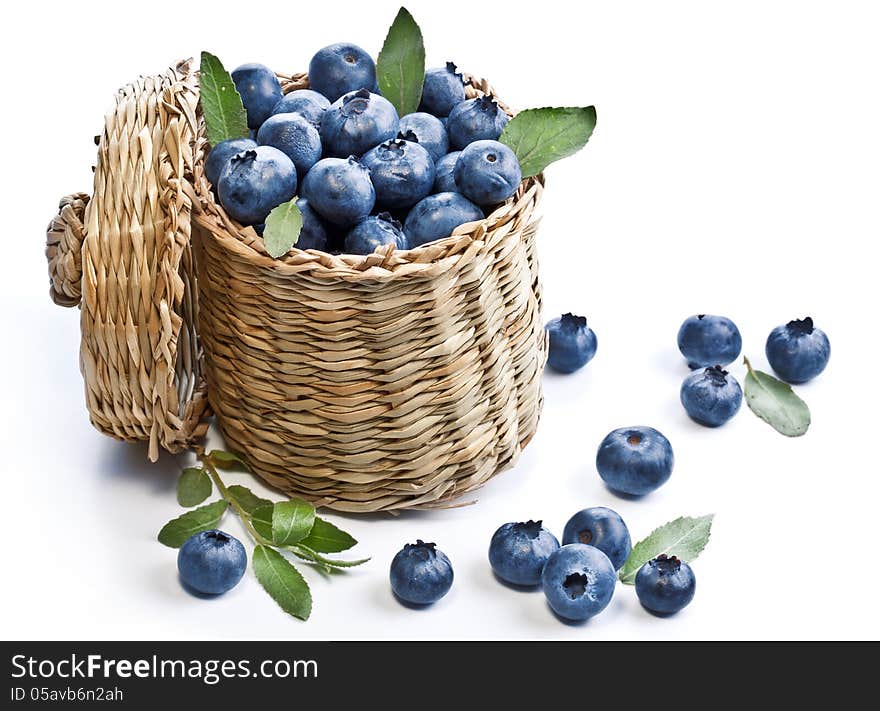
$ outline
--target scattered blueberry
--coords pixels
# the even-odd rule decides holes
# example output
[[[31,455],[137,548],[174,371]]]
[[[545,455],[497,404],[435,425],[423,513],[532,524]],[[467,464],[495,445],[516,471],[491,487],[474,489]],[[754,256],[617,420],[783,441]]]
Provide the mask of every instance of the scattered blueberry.
[[[681,402],[690,417],[698,423],[711,427],[717,427],[728,421],[739,411],[742,401],[742,390],[736,379],[720,366],[717,365],[693,372],[685,378],[680,391]]]
[[[307,89],[300,89],[286,94],[276,105],[273,109],[272,114],[291,113],[298,113],[318,127],[325,111],[329,107],[331,102],[323,95],[313,90]]]
[[[345,252],[349,254],[367,255],[375,251],[377,247],[389,244],[394,244],[396,248],[403,250],[408,249],[407,241],[399,222],[388,213],[384,212],[378,215],[367,217],[352,228],[345,238],[344,247]]]
[[[260,146],[237,153],[229,160],[218,181],[218,193],[221,204],[231,217],[246,225],[262,223],[274,207],[290,200],[296,194],[297,184],[296,170],[290,158],[282,152],[270,146]]]
[[[605,437],[597,452],[596,464],[598,472],[609,488],[616,492],[631,495],[642,496],[655,490],[669,479],[673,468],[674,458],[671,444],[665,436],[652,427],[629,427],[614,430]]]
[[[345,158],[326,158],[321,160],[308,172],[303,181],[301,196],[306,198],[313,209],[326,220],[337,225],[344,226],[353,225],[371,213],[375,203],[375,192],[368,169],[353,157]]]
[[[256,63],[250,63],[238,67],[231,74],[234,83],[247,113],[248,126],[252,129],[258,129],[267,118],[271,115],[274,108],[283,96],[280,84],[274,72],[266,66]]]
[[[580,544],[569,544],[561,547],[549,557],[542,573],[542,584],[545,595],[550,606],[559,616],[570,620],[581,621],[589,619],[604,610],[611,600],[617,580],[616,572],[611,562],[603,552],[596,547]]]
[[[433,193],[448,192],[458,192],[458,188],[455,183],[453,171],[457,160],[460,155],[461,151],[454,151],[442,157],[435,165],[435,179],[433,189]]]
[[[359,90],[345,95],[336,101],[326,111],[321,122],[320,135],[326,153],[331,156],[344,157],[351,155],[360,156],[371,148],[383,142],[394,138],[398,134],[399,120],[395,108],[387,99],[366,90]]]
[[[480,140],[470,144],[462,150],[454,169],[454,179],[459,192],[478,205],[491,205],[503,202],[513,195],[520,183],[522,176],[518,160],[511,149],[498,141],[490,140]]]
[[[399,124],[399,135],[406,140],[413,140],[408,134],[412,134],[417,142],[428,151],[433,161],[437,161],[449,152],[449,145],[447,131],[440,119],[428,113],[416,112],[401,117]]]
[[[640,602],[647,610],[660,615],[670,615],[676,613],[688,605],[694,597],[696,583],[694,574],[690,566],[674,556],[670,557],[663,554],[644,564],[639,570],[635,579],[635,589]]]
[[[453,230],[462,224],[483,219],[484,215],[481,209],[459,194],[452,192],[444,192],[425,197],[412,208],[405,221],[404,227],[411,249],[452,234]]]
[[[500,108],[495,100],[488,96],[483,96],[462,102],[455,106],[448,117],[447,130],[452,148],[460,150],[476,140],[497,140],[509,119],[505,112]]]
[[[282,113],[272,115],[263,123],[258,132],[258,143],[262,145],[270,145],[280,150],[290,158],[297,170],[300,180],[321,157],[322,151],[321,141],[317,128],[305,117],[296,113]]]
[[[453,569],[447,556],[436,548],[436,544],[417,540],[416,544],[406,544],[402,550],[398,552],[391,563],[390,574],[391,587],[396,596],[406,602],[417,605],[428,605],[436,602],[448,592],[453,582]]]
[[[577,543],[594,546],[606,554],[616,570],[620,569],[626,561],[632,548],[630,535],[627,526],[618,513],[606,507],[593,507],[582,510],[571,517],[565,527],[563,535],[563,545]]]
[[[453,62],[447,62],[445,67],[427,69],[425,76],[419,111],[430,113],[439,118],[446,118],[455,106],[466,99],[464,80]]]
[[[679,331],[678,336],[678,347],[688,362],[690,368],[694,369],[716,365],[726,365],[737,359],[742,347],[742,338],[736,325],[726,317],[702,314],[686,318]]]
[[[376,70],[374,61],[366,51],[356,45],[347,43],[336,43],[323,48],[312,57],[309,66],[309,80],[311,88],[323,95],[333,102],[346,93],[362,89],[371,90],[376,86]]]
[[[247,149],[256,147],[257,143],[251,139],[245,138],[237,138],[223,141],[214,146],[210,151],[205,162],[205,174],[209,182],[216,187],[221,173],[232,156]]]
[[[224,593],[233,588],[243,577],[247,564],[247,556],[243,545],[235,538],[219,530],[211,530],[193,534],[180,548],[177,561],[179,573],[182,581],[188,586],[201,593],[216,595]]]
[[[586,318],[568,313],[551,320],[545,327],[549,335],[549,343],[548,364],[552,369],[567,374],[575,372],[589,362],[595,355],[597,348],[597,340],[593,331],[588,327]]]
[[[542,526],[542,521],[507,523],[496,530],[491,540],[489,550],[489,559],[492,569],[499,578],[515,585],[534,586],[541,582],[541,574],[547,560],[559,547],[559,543],[552,533]]]
[[[300,211],[302,218],[302,225],[295,247],[304,251],[310,249],[324,251],[328,251],[328,244],[329,236],[326,228],[316,211],[312,209],[308,201],[304,198],[298,198],[296,204]]]
[[[433,161],[424,147],[417,143],[400,140],[391,140],[376,146],[363,155],[361,161],[370,171],[370,176],[376,191],[376,201],[379,207],[393,209],[410,207],[429,194],[432,190],[435,178],[435,170]]]
[[[826,334],[814,326],[812,318],[808,317],[802,320],[794,320],[776,328],[771,332],[767,340],[765,350],[767,358],[774,371],[785,381],[795,384],[807,382],[821,373],[827,365],[830,355],[830,343]]]

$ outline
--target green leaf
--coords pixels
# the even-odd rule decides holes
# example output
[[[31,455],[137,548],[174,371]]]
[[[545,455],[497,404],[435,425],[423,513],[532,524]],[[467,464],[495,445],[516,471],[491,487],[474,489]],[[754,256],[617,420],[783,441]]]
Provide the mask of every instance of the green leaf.
[[[190,467],[183,470],[178,481],[177,490],[177,499],[180,505],[189,508],[197,505],[203,502],[212,492],[212,483],[208,474],[201,468]]]
[[[519,113],[507,123],[499,139],[503,143],[512,149],[518,159],[523,177],[528,177],[536,175],[545,169],[550,163],[574,154],[586,145],[594,129],[596,122],[596,112],[594,106],[584,107],[542,108],[525,110]]]
[[[744,394],[749,408],[759,417],[785,436],[796,437],[806,433],[811,423],[811,415],[807,405],[792,389],[789,385],[764,372],[753,370],[747,357],[743,360],[748,370],[744,383]]]
[[[387,35],[377,61],[377,79],[381,94],[393,104],[400,116],[417,111],[421,98],[425,72],[425,50],[420,28],[406,8],[401,7]]]
[[[356,545],[357,541],[353,537],[322,518],[316,517],[309,535],[300,541],[303,546],[320,553],[335,553],[345,551]]]
[[[316,551],[306,546],[302,542],[291,547],[290,550],[303,559],[326,566],[343,569],[355,567],[368,562],[370,558],[359,559],[355,560],[339,560],[325,557]]]
[[[211,463],[216,467],[223,470],[232,470],[242,468],[249,471],[247,463],[238,455],[234,453],[222,450],[213,450],[206,455]]]
[[[159,542],[173,548],[179,548],[192,535],[199,532],[215,528],[220,521],[227,507],[227,502],[222,499],[183,514],[167,523],[161,530],[158,535]]]
[[[297,242],[302,226],[302,215],[295,198],[273,208],[265,220],[263,239],[267,252],[274,258],[278,258],[286,254]]]
[[[644,564],[660,555],[675,556],[686,563],[694,560],[708,543],[714,514],[700,517],[680,517],[656,529],[646,538],[635,545],[619,574],[620,581],[625,584],[634,584],[636,574]]]
[[[260,506],[253,511],[251,515],[251,522],[256,532],[267,542],[273,542],[272,522],[274,513],[274,504],[270,502],[268,504]]]
[[[243,138],[249,136],[246,111],[231,76],[225,69],[219,59],[209,52],[203,51],[201,55],[200,74],[200,99],[206,127],[209,144],[214,146],[223,141],[235,138]]]
[[[254,528],[260,536],[278,546],[285,546],[297,543],[310,534],[315,518],[315,509],[311,504],[301,499],[295,498],[288,501],[283,501],[272,504],[261,506],[254,511],[251,518]]]
[[[259,508],[265,506],[272,506],[272,501],[259,497],[246,487],[239,485],[232,485],[227,488],[227,493],[246,514],[251,515]]]
[[[253,569],[258,580],[264,588],[285,612],[306,621],[311,613],[312,601],[308,584],[296,568],[283,556],[273,549],[259,544],[253,551]]]

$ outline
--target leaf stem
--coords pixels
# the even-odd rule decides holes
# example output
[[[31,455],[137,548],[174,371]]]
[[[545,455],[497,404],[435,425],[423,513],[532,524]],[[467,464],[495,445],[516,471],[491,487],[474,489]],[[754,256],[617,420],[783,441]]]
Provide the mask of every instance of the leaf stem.
[[[747,356],[744,356],[743,359],[744,364],[747,368],[749,374],[754,374],[754,372],[749,360]]]

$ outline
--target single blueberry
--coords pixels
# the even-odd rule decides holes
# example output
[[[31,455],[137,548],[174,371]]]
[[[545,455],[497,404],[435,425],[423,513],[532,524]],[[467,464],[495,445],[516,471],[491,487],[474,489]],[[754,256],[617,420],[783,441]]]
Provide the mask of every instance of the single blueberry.
[[[635,579],[636,593],[641,604],[649,611],[659,615],[670,615],[676,613],[688,605],[694,597],[696,583],[694,574],[690,566],[676,557],[663,554],[644,564],[639,570]]]
[[[427,196],[413,207],[406,218],[404,228],[411,248],[420,246],[438,239],[450,236],[455,229],[462,224],[483,219],[484,215],[481,209],[459,194],[451,191]]]
[[[617,580],[617,575],[613,565],[606,555],[596,547],[577,543],[562,546],[549,557],[542,573],[542,586],[549,605],[559,616],[569,620],[582,621],[590,618],[601,612],[611,601]]]
[[[689,416],[698,423],[711,427],[717,427],[728,421],[739,411],[742,401],[742,390],[736,379],[720,366],[716,366],[694,371],[685,378],[680,391],[680,400]]]
[[[389,244],[394,244],[397,249],[404,250],[409,248],[400,223],[387,212],[383,212],[378,215],[366,217],[351,229],[345,238],[344,247],[345,253],[363,255],[371,254],[378,247]]]
[[[552,533],[542,526],[542,522],[530,520],[526,522],[515,522],[507,523],[498,528],[492,537],[489,548],[489,562],[495,574],[504,581],[520,586],[534,586],[541,582],[541,574],[547,560],[559,547],[559,542]]]
[[[332,103],[344,94],[362,89],[371,90],[376,86],[376,70],[374,61],[366,51],[356,45],[348,43],[336,43],[323,48],[312,57],[309,66],[309,82],[311,88],[328,98]]]
[[[561,316],[551,320],[545,327],[549,335],[548,365],[554,370],[567,374],[575,372],[589,362],[595,355],[597,348],[597,339],[594,332],[588,327],[586,318],[567,313]]]
[[[351,155],[360,156],[376,145],[394,138],[398,134],[399,120],[395,108],[387,99],[366,90],[360,90],[345,95],[333,103],[325,113],[321,123],[320,134],[327,156],[344,157]]]
[[[420,112],[416,112],[405,115],[399,119],[399,137],[408,140],[415,140],[428,151],[434,161],[438,160],[448,153],[449,145],[447,131],[441,120],[431,114]]]
[[[280,84],[274,72],[266,66],[256,63],[250,63],[238,67],[231,74],[234,83],[247,113],[248,127],[257,130],[272,113],[274,108],[283,96]]]
[[[461,153],[460,151],[454,151],[446,155],[436,162],[435,167],[435,179],[433,189],[433,193],[448,192],[458,192],[458,188],[455,182],[453,173],[456,162]]]
[[[641,426],[616,429],[608,434],[601,443],[597,453],[596,464],[598,472],[608,487],[616,492],[637,496],[642,496],[655,490],[669,479],[673,468],[674,458],[672,447],[667,438],[654,428]]]
[[[310,89],[299,89],[285,95],[273,108],[272,114],[293,113],[298,113],[315,125],[319,126],[324,113],[330,105],[330,101],[323,95]]]
[[[297,170],[298,178],[302,178],[321,157],[322,147],[318,131],[314,125],[302,115],[294,113],[273,114],[263,123],[258,132],[258,143],[262,145],[270,145],[280,150],[290,158]]]
[[[369,175],[369,170],[353,157],[345,158],[326,158],[318,161],[306,175],[303,181],[301,196],[307,199],[311,207],[330,223],[341,226],[353,225],[371,213],[375,203],[375,191]]]
[[[220,142],[210,150],[204,164],[205,168],[205,175],[212,186],[216,187],[221,173],[232,156],[240,152],[257,146],[256,142],[247,138],[237,138]]]
[[[481,206],[497,204],[505,201],[516,191],[522,178],[521,170],[517,158],[511,149],[495,140],[478,140],[463,148],[454,168],[454,179],[459,191],[469,199]]]
[[[606,554],[616,570],[620,569],[626,561],[632,548],[630,535],[627,526],[618,513],[606,507],[593,507],[582,510],[571,517],[564,528],[563,545],[577,543],[594,546]]]
[[[233,588],[243,577],[247,564],[247,556],[244,548],[240,541],[230,535],[218,530],[198,532],[185,541],[179,551],[177,561],[180,578],[188,586],[201,593],[216,595],[224,593]]]
[[[305,198],[298,198],[296,204],[300,211],[302,218],[302,226],[295,247],[304,250],[312,249],[327,252],[329,238],[328,231],[320,217]]]
[[[390,579],[392,590],[397,597],[406,602],[417,605],[428,605],[436,602],[448,592],[452,585],[454,576],[452,566],[447,556],[442,551],[436,550],[436,543],[426,543],[418,539],[415,544],[407,544],[395,555],[390,568]]]
[[[293,198],[297,189],[297,178],[295,166],[287,155],[272,146],[259,146],[238,153],[229,160],[218,181],[218,193],[221,205],[231,217],[246,225],[262,223],[273,208]]]
[[[370,171],[370,176],[376,192],[376,204],[383,208],[394,209],[410,207],[429,194],[434,184],[435,170],[433,161],[428,153],[420,144],[401,140],[392,140],[380,144],[363,155],[361,161]]]
[[[678,333],[678,347],[688,362],[689,368],[694,369],[716,365],[726,365],[737,359],[742,347],[742,338],[736,325],[729,318],[713,315],[701,314],[686,318]]]
[[[497,140],[500,136],[509,119],[505,112],[500,108],[495,100],[489,96],[482,96],[457,104],[451,112],[446,126],[452,148],[460,150],[476,140]]]
[[[793,384],[804,383],[819,375],[826,367],[830,357],[830,343],[826,334],[814,326],[812,318],[808,317],[802,320],[793,320],[774,329],[768,337],[765,348],[766,357],[774,371],[784,380]]]
[[[418,111],[430,113],[439,118],[446,118],[454,107],[465,100],[465,83],[462,75],[458,72],[455,64],[448,61],[444,67],[428,69],[425,74],[421,102]]]

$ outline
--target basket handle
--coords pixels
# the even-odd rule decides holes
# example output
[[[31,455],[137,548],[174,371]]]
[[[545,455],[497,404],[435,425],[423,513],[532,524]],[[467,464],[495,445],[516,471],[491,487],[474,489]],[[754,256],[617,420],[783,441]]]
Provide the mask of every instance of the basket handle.
[[[58,212],[48,226],[46,236],[46,256],[48,261],[50,281],[50,295],[53,301],[60,306],[71,307],[79,305],[82,293],[82,245],[84,238],[84,213],[90,197],[84,193],[74,193],[61,199]]]

